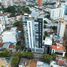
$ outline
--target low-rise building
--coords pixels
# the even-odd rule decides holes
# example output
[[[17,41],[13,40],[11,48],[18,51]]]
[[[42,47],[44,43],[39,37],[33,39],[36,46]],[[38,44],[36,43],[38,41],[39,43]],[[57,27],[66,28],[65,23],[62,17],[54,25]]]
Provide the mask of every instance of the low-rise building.
[[[46,67],[44,66],[49,67],[49,65],[41,61],[36,60],[32,59],[31,60],[23,58],[22,58],[19,64],[19,67]]]
[[[16,34],[16,28],[13,28],[13,29],[5,31],[2,33],[2,37],[3,43],[7,42],[16,43],[17,42],[16,37],[17,32]]]
[[[0,25],[0,35],[2,33],[5,28],[5,26],[1,24]]]
[[[11,65],[9,61],[8,59],[8,62],[6,58],[0,58],[0,67],[11,67]]]
[[[14,2],[13,4],[13,0],[0,0],[0,3],[6,8],[9,6],[13,6]]]
[[[2,32],[1,36],[0,37],[0,50],[4,49],[8,49],[9,50],[15,51],[16,44],[17,42],[17,33],[16,29],[18,28],[13,27],[15,28],[11,28],[11,30],[9,30]]]
[[[56,53],[56,54],[61,56],[64,57],[65,55],[65,47],[61,44],[57,43],[57,45],[52,45],[51,47],[52,51],[50,52],[55,53]]]

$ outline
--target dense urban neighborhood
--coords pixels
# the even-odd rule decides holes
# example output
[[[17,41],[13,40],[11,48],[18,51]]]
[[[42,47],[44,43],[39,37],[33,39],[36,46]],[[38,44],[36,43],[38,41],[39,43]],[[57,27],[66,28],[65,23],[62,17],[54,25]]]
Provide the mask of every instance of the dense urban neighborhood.
[[[0,67],[67,67],[67,0],[0,0]]]

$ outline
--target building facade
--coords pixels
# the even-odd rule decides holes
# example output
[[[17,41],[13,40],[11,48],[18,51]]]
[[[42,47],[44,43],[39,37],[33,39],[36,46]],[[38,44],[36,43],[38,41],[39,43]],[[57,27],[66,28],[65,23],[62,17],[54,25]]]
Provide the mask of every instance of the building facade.
[[[33,49],[38,48],[42,48],[42,20],[43,19],[39,18],[36,20],[35,21],[29,18],[27,17],[29,16],[24,17],[26,18],[23,24],[24,26],[24,32],[25,36],[26,46],[28,48],[33,48],[31,49],[35,48]]]
[[[41,48],[42,48],[42,41],[43,37],[42,39],[43,29],[43,19],[42,18],[38,18],[37,21],[38,25],[34,27],[37,27],[38,28],[38,32],[37,30],[35,34],[36,35],[38,34],[38,41],[37,39],[38,43],[38,47]],[[35,36],[35,37],[36,37],[36,36]]]
[[[43,6],[43,0],[38,0],[38,6],[41,7]]]
[[[56,9],[51,9],[50,14],[51,18],[55,20],[58,19],[65,17],[64,16],[64,12],[63,8],[54,8]]]
[[[67,32],[66,28],[67,30],[67,21],[63,20],[65,19],[60,19],[60,21],[58,23],[57,33],[61,38],[66,37],[67,37],[66,32]]]
[[[57,19],[64,18],[66,21],[67,15],[67,3],[60,3],[62,4],[58,7],[53,9],[50,9],[50,17],[55,20]]]
[[[29,48],[34,48],[34,35],[33,30],[34,32],[33,25],[33,20],[29,20],[28,14],[27,16],[24,16],[23,20],[24,24],[23,22],[24,29],[25,39],[26,47]]]

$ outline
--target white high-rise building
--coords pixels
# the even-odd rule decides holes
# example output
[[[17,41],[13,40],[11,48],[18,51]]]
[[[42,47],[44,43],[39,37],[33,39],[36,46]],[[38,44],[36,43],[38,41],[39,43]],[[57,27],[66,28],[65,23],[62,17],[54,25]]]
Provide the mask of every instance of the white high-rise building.
[[[57,31],[57,33],[62,39],[63,37],[67,38],[67,21],[63,19],[59,19]]]
[[[26,47],[29,48],[33,48],[31,49],[35,48],[33,49],[38,48],[42,48],[42,19],[40,18],[39,17],[36,21],[32,19],[34,18],[26,16],[23,18],[23,21],[24,31],[25,39]],[[25,19],[24,20],[24,18],[25,18]]]
[[[66,17],[67,19],[67,3],[62,3],[58,8],[50,9],[50,13],[51,19],[57,20],[56,19],[64,18],[64,20],[67,20]]]
[[[24,19],[24,24],[23,22],[24,28],[25,39],[26,47],[29,48],[34,48],[34,31],[33,33],[34,29],[33,24],[33,20],[29,20],[28,17],[25,16]]]
[[[58,19],[65,17],[64,16],[64,12],[63,8],[60,7],[60,8],[51,9],[50,14],[51,18],[55,20]]]

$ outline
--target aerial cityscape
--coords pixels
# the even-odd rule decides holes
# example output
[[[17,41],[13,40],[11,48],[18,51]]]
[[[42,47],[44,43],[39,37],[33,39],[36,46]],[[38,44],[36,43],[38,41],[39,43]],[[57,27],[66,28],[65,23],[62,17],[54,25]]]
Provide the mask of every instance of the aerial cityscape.
[[[0,67],[67,67],[67,0],[0,0]]]

